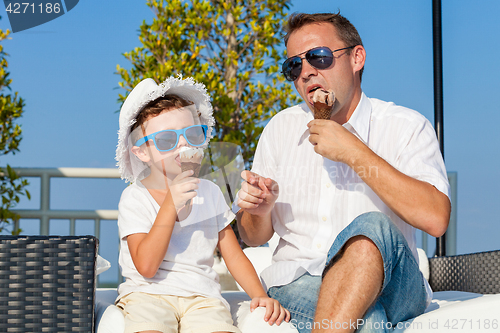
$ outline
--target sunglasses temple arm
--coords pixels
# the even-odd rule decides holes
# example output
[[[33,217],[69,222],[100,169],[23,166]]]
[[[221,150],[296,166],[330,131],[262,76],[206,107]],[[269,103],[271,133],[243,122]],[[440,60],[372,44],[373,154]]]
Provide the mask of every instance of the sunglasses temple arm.
[[[147,137],[144,137],[142,138],[137,141],[136,142],[134,145],[135,146],[140,147],[140,146],[148,141]]]

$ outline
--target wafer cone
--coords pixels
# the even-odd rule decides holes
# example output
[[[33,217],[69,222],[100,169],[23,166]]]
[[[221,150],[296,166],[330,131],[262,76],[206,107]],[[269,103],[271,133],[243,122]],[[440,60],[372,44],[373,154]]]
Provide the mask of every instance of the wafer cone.
[[[313,98],[313,106],[314,108],[313,113],[315,119],[324,119],[329,120],[331,116],[333,110],[335,98],[334,94],[332,90],[317,89],[314,93]]]
[[[194,171],[193,176],[198,178],[201,167],[201,163],[186,162],[182,162],[181,160],[181,170],[182,172],[190,170],[192,170]]]
[[[182,172],[189,170],[193,170],[194,172],[193,176],[198,177],[200,171],[202,158],[203,158],[203,148],[184,147],[180,149],[180,154],[181,168]]]
[[[201,162],[204,154],[202,148],[184,147],[180,150],[179,156],[181,163],[181,170],[182,172],[190,170],[193,170],[193,177],[198,177],[200,172],[201,166]],[[189,199],[186,203],[186,205],[190,205],[191,199]]]

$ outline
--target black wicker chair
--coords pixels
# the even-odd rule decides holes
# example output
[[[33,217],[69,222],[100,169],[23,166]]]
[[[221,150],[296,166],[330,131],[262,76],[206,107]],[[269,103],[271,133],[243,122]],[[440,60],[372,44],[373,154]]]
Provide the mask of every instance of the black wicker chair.
[[[437,257],[429,258],[429,283],[433,291],[462,291],[483,294],[495,294],[500,293],[500,250],[452,256]]]
[[[93,332],[94,326],[95,266],[97,254],[97,239],[92,236],[0,236],[0,332]]]

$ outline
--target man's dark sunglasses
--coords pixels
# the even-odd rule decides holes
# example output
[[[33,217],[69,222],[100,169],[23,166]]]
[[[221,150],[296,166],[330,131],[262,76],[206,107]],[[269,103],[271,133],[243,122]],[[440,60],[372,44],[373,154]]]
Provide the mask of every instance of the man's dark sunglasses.
[[[301,53],[295,56],[289,58],[283,63],[282,67],[282,71],[287,81],[295,81],[300,75],[302,68],[302,62],[303,58],[299,56],[305,54],[305,58],[311,66],[315,68],[320,70],[325,69],[331,66],[334,58],[333,53],[339,51],[353,48],[354,46],[347,47],[338,49],[332,51],[327,47],[317,47]]]

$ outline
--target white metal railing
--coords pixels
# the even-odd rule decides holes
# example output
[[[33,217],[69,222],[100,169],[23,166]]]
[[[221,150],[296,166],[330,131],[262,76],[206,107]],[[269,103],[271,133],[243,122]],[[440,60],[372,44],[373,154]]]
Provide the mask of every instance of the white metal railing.
[[[78,178],[121,178],[118,169],[110,168],[13,168],[21,177],[40,177],[40,209],[28,209],[12,210],[16,213],[20,215],[20,218],[31,219],[40,219],[40,235],[49,235],[49,223],[50,219],[70,219],[70,235],[75,235],[75,219],[87,219],[95,221],[95,235],[98,239],[100,235],[100,220],[116,220],[118,217],[118,210],[54,210],[50,209],[50,179],[55,177]],[[18,223],[15,227],[19,227]]]
[[[75,235],[75,219],[94,220],[95,237],[100,238],[100,224],[101,220],[117,220],[118,216],[118,210],[58,210],[50,209],[50,179],[55,177],[72,178],[105,178],[110,179],[121,178],[118,169],[112,168],[13,168],[22,177],[39,177],[41,181],[40,184],[40,209],[19,209],[13,211],[20,215],[21,219],[40,219],[40,235],[48,235],[50,219],[65,219],[70,221],[70,235]],[[449,227],[447,233],[446,245],[447,255],[454,255],[457,251],[457,172],[449,172],[448,175],[451,187],[451,194],[452,210]],[[428,235],[422,231],[422,247],[428,255]],[[15,228],[19,228],[19,221],[16,221]]]
[[[112,179],[121,178],[118,169],[112,168],[14,168],[15,172],[22,177],[36,177],[40,178],[40,209],[18,209],[12,210],[19,215],[21,219],[36,219],[40,220],[39,235],[49,235],[50,223],[50,219],[60,219],[69,220],[69,235],[75,235],[76,224],[76,220],[94,220],[94,236],[100,240],[101,220],[117,220],[118,216],[118,210],[58,210],[50,208],[50,180],[57,177],[68,178],[93,178]],[[19,228],[19,219],[14,226],[15,230]],[[119,269],[117,282],[122,280]]]

